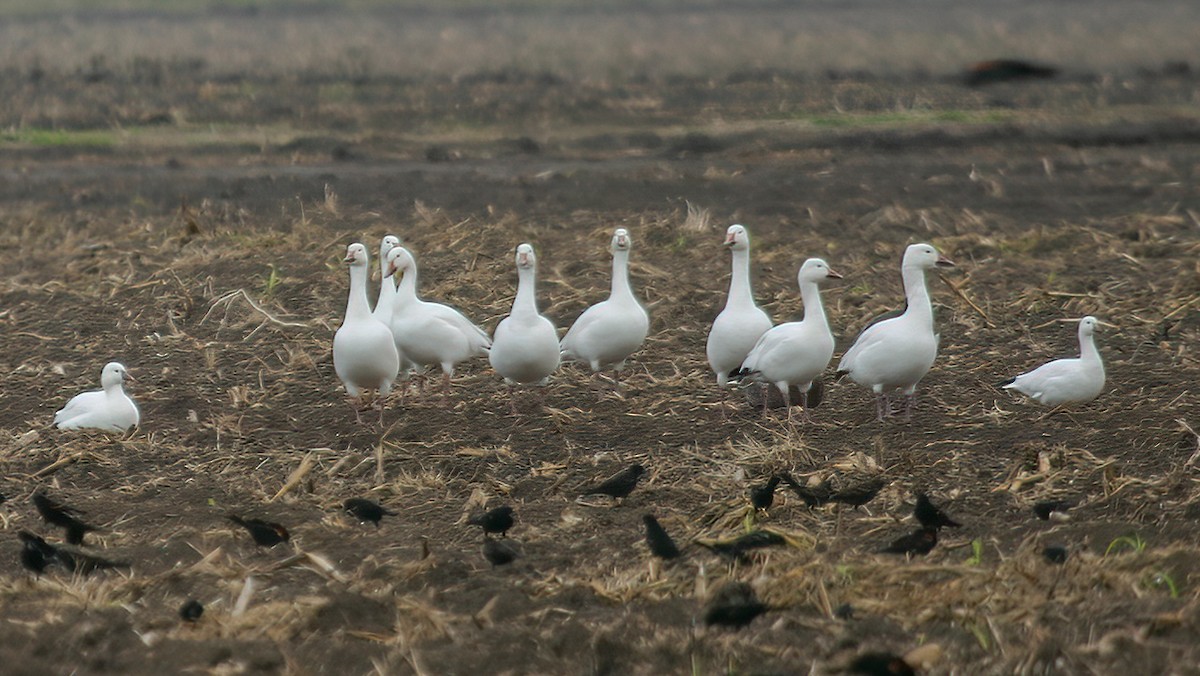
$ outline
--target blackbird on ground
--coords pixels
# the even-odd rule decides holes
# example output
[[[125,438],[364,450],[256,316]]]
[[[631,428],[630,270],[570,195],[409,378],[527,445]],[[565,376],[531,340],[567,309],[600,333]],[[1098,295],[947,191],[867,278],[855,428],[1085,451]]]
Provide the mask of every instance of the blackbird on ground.
[[[922,527],[905,536],[898,538],[885,548],[880,551],[884,553],[911,555],[926,555],[936,546],[938,540],[936,528]]]
[[[18,536],[24,544],[21,557],[22,565],[32,571],[39,574],[51,565],[58,564],[73,572],[86,575],[96,570],[112,568],[128,568],[130,563],[113,561],[79,552],[75,552],[49,544],[43,538],[27,531],[19,531]]]
[[[640,464],[634,464],[596,485],[580,492],[582,496],[601,494],[610,496],[619,500],[628,496],[634,489],[646,469]]]
[[[723,626],[739,629],[748,625],[757,617],[771,608],[758,599],[752,587],[747,583],[736,581],[727,583],[717,591],[706,606],[704,618],[706,624]]]
[[[915,676],[916,672],[902,657],[893,654],[880,652],[872,652],[861,655],[852,662],[847,669],[847,673],[858,674],[864,676]]]
[[[378,528],[381,520],[385,515],[395,515],[396,513],[385,508],[373,501],[363,498],[350,498],[345,501],[343,505],[344,511],[356,518],[362,523],[371,522]]]
[[[77,545],[83,545],[85,533],[100,530],[83,522],[74,516],[83,512],[52,500],[40,491],[33,493],[32,501],[35,507],[45,522],[66,529],[65,539],[68,544]]]
[[[1049,520],[1052,518],[1066,518],[1065,514],[1073,505],[1070,501],[1064,500],[1049,500],[1038,502],[1034,504],[1033,509],[1034,514],[1041,520]]]
[[[1059,546],[1048,546],[1044,548],[1042,553],[1047,562],[1054,564],[1064,564],[1068,557],[1068,551],[1065,547]]]
[[[887,485],[887,480],[881,477],[875,477],[837,490],[831,495],[830,499],[835,502],[851,505],[856,509],[866,504],[876,497],[881,490]]]
[[[827,480],[814,487],[811,487],[799,484],[795,479],[788,474],[784,474],[782,478],[788,485],[806,504],[810,508],[819,507],[829,502],[833,496],[833,492]]]
[[[782,478],[781,474],[772,475],[766,483],[758,486],[752,486],[750,490],[750,497],[751,503],[756,510],[767,510],[773,505],[775,496],[775,491]]]
[[[933,504],[925,492],[916,492],[917,499],[914,511],[914,516],[923,527],[938,529],[945,527],[961,527],[961,524],[953,520],[940,508]]]
[[[670,536],[653,515],[647,514],[643,516],[646,531],[645,539],[648,547],[653,555],[665,560],[669,560],[677,558],[681,555],[681,551]]]
[[[701,545],[719,554],[740,560],[745,560],[747,553],[751,550],[787,544],[786,538],[777,533],[766,530],[758,530],[746,534],[732,540],[708,543],[701,541],[696,541]]]
[[[483,554],[486,560],[494,567],[505,565],[514,561],[519,555],[515,548],[509,543],[491,538],[485,536],[483,547]]]
[[[467,519],[468,525],[480,526],[486,534],[499,534],[506,537],[508,530],[514,526],[515,521],[512,506],[504,505]]]
[[[190,599],[181,606],[179,610],[179,614],[182,620],[189,623],[194,623],[200,619],[204,612],[204,607],[202,603],[194,599]]]
[[[290,534],[284,526],[280,524],[255,518],[246,519],[230,513],[227,518],[231,521],[245,528],[257,545],[265,547],[272,547],[282,542],[290,541]]]

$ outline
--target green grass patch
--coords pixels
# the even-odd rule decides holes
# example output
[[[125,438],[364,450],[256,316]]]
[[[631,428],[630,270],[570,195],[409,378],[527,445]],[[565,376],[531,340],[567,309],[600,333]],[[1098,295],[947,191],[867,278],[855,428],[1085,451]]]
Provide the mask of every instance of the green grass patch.
[[[0,142],[7,144],[13,144],[43,147],[112,147],[118,144],[118,140],[116,132],[109,130],[70,130],[31,128],[22,128],[3,132],[0,136]]]

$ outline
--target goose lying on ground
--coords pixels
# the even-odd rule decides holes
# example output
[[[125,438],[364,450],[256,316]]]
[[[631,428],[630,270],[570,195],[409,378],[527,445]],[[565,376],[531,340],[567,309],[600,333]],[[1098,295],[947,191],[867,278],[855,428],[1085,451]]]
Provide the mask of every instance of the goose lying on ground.
[[[560,346],[563,358],[586,362],[596,374],[609,366],[614,370],[614,385],[619,390],[620,374],[627,358],[641,347],[650,329],[648,315],[631,290],[628,274],[628,260],[632,242],[627,230],[619,227],[614,233],[610,247],[613,259],[611,289],[608,299],[590,307],[579,316],[562,340]]]
[[[508,386],[510,405],[515,415],[516,411],[513,389],[515,384],[544,384],[560,364],[560,352],[557,333],[553,323],[538,312],[536,297],[536,276],[537,260],[533,247],[526,242],[517,246],[515,259],[518,275],[518,286],[510,315],[502,320],[495,329],[489,354],[489,360],[494,369],[504,378]]]
[[[1105,384],[1105,370],[1094,341],[1094,334],[1099,321],[1093,317],[1087,316],[1079,320],[1078,337],[1080,348],[1080,357],[1059,359],[1047,363],[1031,371],[1017,376],[1001,384],[1004,389],[1013,389],[1046,406],[1056,406],[1069,403],[1090,401],[1100,394]]]
[[[360,242],[349,245],[344,262],[349,265],[350,284],[345,319],[335,334],[333,344],[333,358],[335,371],[343,383],[349,396],[354,400],[356,418],[361,422],[359,411],[364,389],[376,389],[379,393],[378,405],[382,423],[383,399],[389,395],[399,369],[399,357],[389,329],[371,314],[366,289],[369,264],[367,250]]]
[[[140,412],[135,402],[124,392],[123,384],[126,379],[133,380],[124,366],[117,362],[110,362],[103,368],[101,378],[101,390],[84,392],[75,396],[60,410],[55,413],[54,423],[58,429],[98,429],[110,431],[122,432],[140,423]]]
[[[450,382],[457,364],[473,357],[485,355],[492,343],[485,332],[456,310],[446,305],[422,300],[417,296],[418,270],[412,254],[405,247],[399,246],[389,251],[387,275],[400,275],[391,329],[394,339],[409,361],[418,366],[440,366],[443,373],[443,394],[447,402],[450,390]]]
[[[929,244],[912,244],[904,252],[901,269],[907,304],[904,314],[868,326],[843,356],[837,368],[837,376],[848,375],[854,382],[872,389],[876,396],[877,419],[881,420],[891,414],[889,394],[899,390],[906,398],[905,416],[911,417],[917,384],[930,369],[936,357],[939,338],[934,329],[932,308],[925,280],[925,271],[938,266],[954,266],[952,262]]]
[[[724,400],[730,372],[741,367],[747,356],[761,338],[772,326],[771,318],[755,303],[750,280],[750,243],[748,233],[742,225],[735,224],[728,227],[724,244],[732,253],[732,267],[730,284],[726,304],[714,321],[707,340],[706,351],[708,362],[716,375],[718,384]]]
[[[800,388],[804,419],[810,419],[807,403],[807,394],[815,378],[819,377],[831,360],[835,343],[820,299],[819,284],[828,279],[840,279],[841,275],[829,268],[826,262],[817,258],[810,258],[800,267],[797,277],[805,311],[802,321],[779,324],[763,334],[746,358],[738,375],[775,385],[783,396],[789,422],[792,417],[789,390],[792,385]],[[767,415],[768,407],[764,396],[763,416]]]

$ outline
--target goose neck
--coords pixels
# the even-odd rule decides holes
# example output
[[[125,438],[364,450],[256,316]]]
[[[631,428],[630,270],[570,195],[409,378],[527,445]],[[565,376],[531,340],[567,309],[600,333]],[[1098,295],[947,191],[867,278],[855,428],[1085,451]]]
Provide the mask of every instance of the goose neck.
[[[805,281],[800,283],[800,289],[804,310],[804,316],[803,321],[807,322],[811,320],[816,322],[823,326],[828,326],[826,315],[823,306],[818,285],[814,282],[810,281]]]
[[[516,295],[513,306],[513,313],[528,313],[537,314],[536,294],[535,290],[536,282],[536,270],[529,268],[518,268],[518,282]]]
[[[615,298],[622,297],[627,297],[632,298],[632,292],[630,286],[628,274],[628,259],[629,255],[628,251],[615,251],[613,255],[611,297]]]
[[[1088,363],[1101,363],[1101,359],[1098,351],[1096,347],[1093,334],[1079,335],[1080,344],[1081,360]]]
[[[366,288],[367,284],[367,266],[350,266],[350,287],[346,313],[347,317],[359,319],[370,316],[371,312],[368,301]]]
[[[733,250],[732,257],[731,278],[728,296],[727,305],[744,306],[754,305],[754,301],[750,281],[750,259],[748,250]]]
[[[917,267],[902,267],[902,277],[904,284],[907,307],[905,311],[906,315],[922,318],[932,326],[932,307],[927,287],[924,269]]]

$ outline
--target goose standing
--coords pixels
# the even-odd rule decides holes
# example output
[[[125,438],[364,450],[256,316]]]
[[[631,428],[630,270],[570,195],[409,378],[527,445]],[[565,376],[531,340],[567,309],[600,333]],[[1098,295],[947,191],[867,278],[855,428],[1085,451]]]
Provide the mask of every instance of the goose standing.
[[[387,274],[386,270],[389,252],[394,248],[401,245],[401,241],[397,236],[389,234],[381,240],[380,251],[380,263],[381,283],[379,295],[372,316],[387,326],[390,333],[397,291],[395,278]],[[397,343],[396,347],[400,365],[398,378],[407,382],[410,373],[414,367]],[[401,391],[402,402],[408,386],[404,386]]]
[[[390,330],[372,315],[367,296],[368,256],[366,247],[359,242],[348,246],[344,262],[349,265],[350,284],[345,319],[335,334],[333,344],[333,358],[335,371],[345,386],[347,393],[355,402],[355,415],[361,424],[360,408],[364,389],[376,389],[380,393],[376,404],[379,408],[381,423],[383,415],[383,399],[387,397],[398,374],[400,362]]]
[[[856,383],[871,388],[876,396],[877,419],[881,420],[891,414],[889,394],[899,390],[906,398],[906,417],[910,418],[914,404],[916,385],[931,368],[937,354],[939,337],[934,330],[932,309],[925,278],[925,271],[940,266],[954,266],[953,262],[939,253],[931,244],[911,244],[904,253],[901,269],[907,304],[904,314],[868,326],[843,356],[837,368],[837,376],[847,375]]]
[[[632,242],[627,229],[617,228],[612,238],[610,248],[613,260],[611,290],[608,299],[590,307],[579,316],[560,342],[562,357],[586,362],[597,375],[606,367],[612,366],[614,373],[614,385],[619,392],[621,371],[627,358],[641,347],[649,331],[649,317],[631,290],[628,273],[628,260]]]
[[[829,268],[826,262],[818,258],[810,258],[803,263],[798,272],[797,279],[803,301],[804,315],[802,321],[782,323],[765,332],[747,356],[739,373],[765,383],[774,384],[782,394],[790,423],[792,415],[789,388],[795,385],[801,392],[801,404],[805,421],[810,419],[807,397],[814,379],[820,376],[832,358],[835,342],[826,317],[820,295],[819,284],[829,279],[842,279],[841,275]],[[763,396],[763,415],[768,412],[767,397]]]
[[[515,259],[518,275],[518,286],[510,315],[502,320],[496,327],[489,352],[489,360],[492,366],[506,380],[512,413],[517,414],[513,392],[514,384],[546,383],[550,375],[558,368],[561,359],[557,332],[553,323],[538,312],[536,297],[536,276],[537,260],[533,247],[526,242],[517,246]]]
[[[387,274],[391,276],[400,275],[391,327],[395,341],[410,362],[418,366],[440,366],[443,373],[443,389],[444,401],[448,402],[451,378],[457,364],[470,358],[486,354],[492,343],[485,332],[456,310],[446,305],[422,300],[417,296],[418,270],[412,254],[404,247],[398,246],[389,251]]]
[[[732,264],[730,284],[726,304],[714,321],[709,333],[706,346],[707,359],[716,376],[723,400],[727,395],[727,385],[730,373],[741,366],[762,335],[772,328],[772,322],[768,314],[755,304],[750,279],[750,244],[748,232],[741,224],[733,224],[727,230],[724,246],[731,251]]]
[[[110,362],[103,367],[101,378],[101,390],[84,392],[72,397],[65,406],[55,414],[54,423],[58,429],[98,429],[110,431],[123,432],[140,424],[140,413],[136,403],[124,392],[123,385],[125,380],[134,380],[122,363]]]
[[[1060,359],[1049,362],[1031,371],[1017,376],[1002,383],[1003,389],[1013,389],[1046,406],[1056,406],[1068,403],[1089,401],[1100,395],[1105,383],[1105,370],[1094,340],[1095,327],[1102,323],[1090,315],[1079,320],[1078,335],[1081,357]]]

